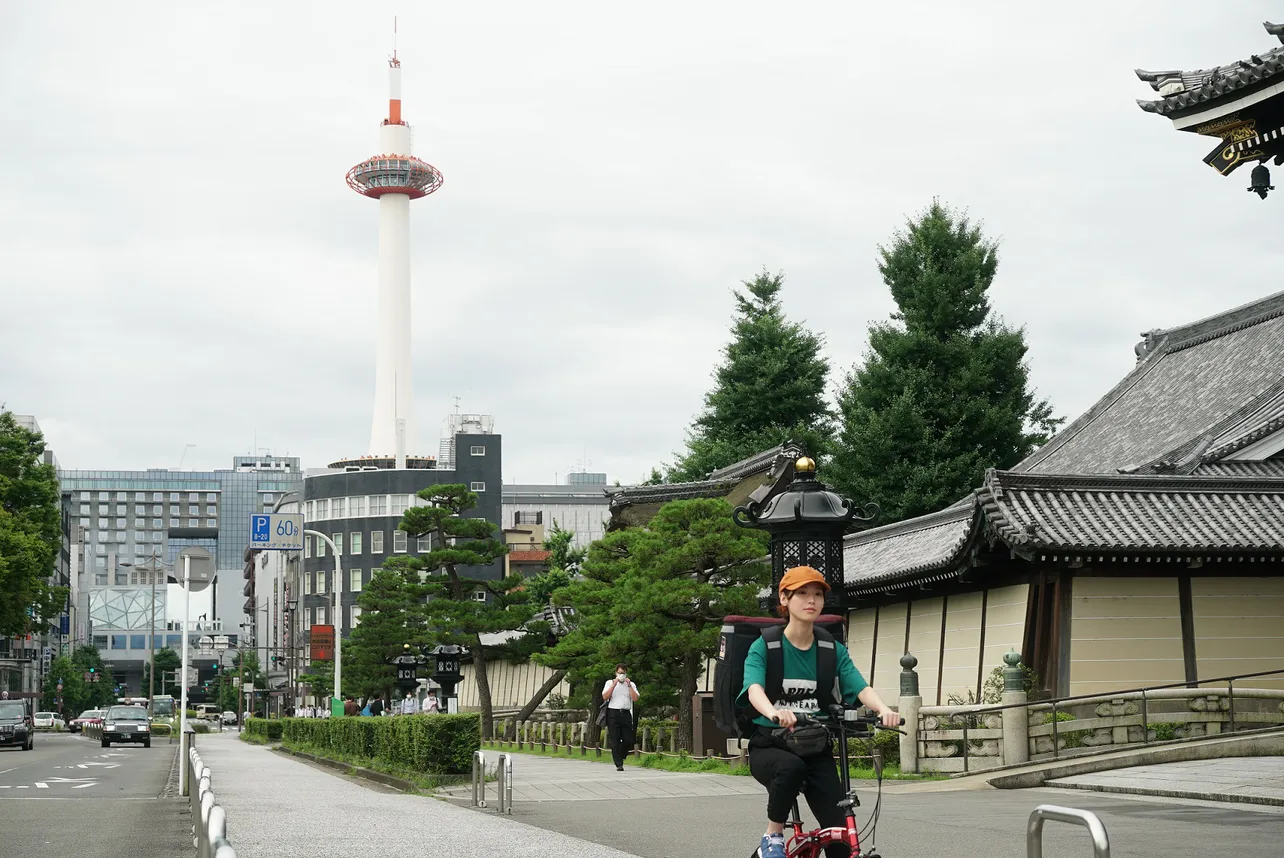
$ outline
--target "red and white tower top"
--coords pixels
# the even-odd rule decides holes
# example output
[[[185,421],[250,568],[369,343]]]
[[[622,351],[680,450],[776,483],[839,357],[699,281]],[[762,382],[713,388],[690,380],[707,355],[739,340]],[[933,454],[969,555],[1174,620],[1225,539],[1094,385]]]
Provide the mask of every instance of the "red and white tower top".
[[[381,133],[381,143],[387,148],[399,150],[373,156],[353,167],[346,175],[347,184],[354,190],[367,197],[378,198],[386,194],[404,194],[415,200],[432,193],[440,187],[444,179],[440,171],[426,162],[410,154],[408,125],[401,116],[401,66],[395,51],[389,61],[389,102],[387,118],[382,123],[386,131],[394,131],[388,126],[400,126],[395,130],[403,133]]]

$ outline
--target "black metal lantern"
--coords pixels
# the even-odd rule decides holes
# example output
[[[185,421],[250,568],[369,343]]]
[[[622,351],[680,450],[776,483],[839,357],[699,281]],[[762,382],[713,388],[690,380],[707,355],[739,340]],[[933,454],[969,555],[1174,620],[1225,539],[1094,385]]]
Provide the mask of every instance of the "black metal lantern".
[[[399,690],[406,691],[414,688],[418,683],[418,674],[420,663],[420,656],[412,650],[409,644],[403,644],[403,653],[394,657],[390,660],[395,670],[395,681]]]
[[[843,568],[843,535],[853,522],[869,523],[877,513],[877,507],[871,504],[861,509],[851,500],[828,490],[816,477],[816,464],[810,457],[803,457],[796,460],[794,478],[786,489],[763,504],[751,503],[734,510],[733,519],[740,526],[766,529],[771,536],[772,586],[762,605],[767,612],[774,613],[777,604],[779,582],[787,569],[797,566],[811,566],[823,574],[830,587],[825,604],[827,609],[841,607],[844,583]]]
[[[458,711],[456,695],[456,686],[462,679],[461,663],[463,652],[462,648],[456,645],[438,645],[431,650],[431,654],[435,659],[435,668],[431,678],[441,686],[445,711],[453,714]]]

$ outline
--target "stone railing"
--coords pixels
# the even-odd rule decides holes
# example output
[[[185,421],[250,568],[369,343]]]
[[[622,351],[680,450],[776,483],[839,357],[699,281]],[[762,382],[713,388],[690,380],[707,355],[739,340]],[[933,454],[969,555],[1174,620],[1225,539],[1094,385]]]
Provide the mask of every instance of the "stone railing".
[[[1004,688],[999,704],[923,706],[918,692],[917,659],[908,653],[902,657],[900,712],[907,722],[901,742],[901,765],[905,771],[967,772],[1166,741],[1203,737],[1284,725],[1284,691],[1243,686],[1255,677],[1284,677],[1284,670],[1206,682],[1197,687],[1175,685],[1045,701],[1027,702],[1019,653],[1012,651],[1005,655]]]
[[[514,717],[496,717],[495,722],[495,743],[502,747],[520,750],[527,747],[545,750],[579,752],[581,756],[587,756],[590,751],[600,758],[605,742],[606,728],[586,720],[572,720],[533,716],[530,720],[518,722]],[[643,718],[637,730],[633,751],[634,757],[647,753],[678,754],[677,722],[668,720],[658,722]],[[692,754],[698,759],[704,756],[722,756],[713,749],[705,749],[704,755]],[[577,713],[582,719],[585,713],[581,710]],[[553,713],[538,713],[546,716]]]

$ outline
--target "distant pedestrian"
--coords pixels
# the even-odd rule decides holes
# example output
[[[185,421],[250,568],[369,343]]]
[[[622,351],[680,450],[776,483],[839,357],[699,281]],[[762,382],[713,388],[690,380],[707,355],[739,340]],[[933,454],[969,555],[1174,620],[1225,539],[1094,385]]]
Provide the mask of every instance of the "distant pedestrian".
[[[628,677],[625,665],[617,663],[615,677],[606,683],[602,692],[602,698],[607,706],[607,717],[606,721],[608,742],[617,771],[624,771],[623,762],[629,751],[633,748],[635,728],[633,705],[640,695],[636,686]]]
[[[349,695],[345,701],[344,706],[344,715],[347,717],[353,717],[359,715],[360,709],[353,696]]]
[[[424,699],[423,710],[426,714],[438,714],[440,710],[440,705],[435,694],[430,691]]]
[[[371,714],[376,717],[378,717],[382,715],[384,711],[384,703],[382,697],[375,697],[370,706]]]
[[[418,713],[419,709],[417,700],[411,692],[407,692],[401,704],[401,714],[406,715],[413,715]]]

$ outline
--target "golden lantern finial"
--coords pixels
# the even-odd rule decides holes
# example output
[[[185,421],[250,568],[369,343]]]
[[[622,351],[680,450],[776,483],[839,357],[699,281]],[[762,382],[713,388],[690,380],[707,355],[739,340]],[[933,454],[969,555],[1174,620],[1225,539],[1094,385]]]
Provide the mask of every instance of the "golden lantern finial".
[[[801,472],[814,473],[816,470],[816,463],[812,458],[804,456],[797,459],[795,463],[795,472]]]

